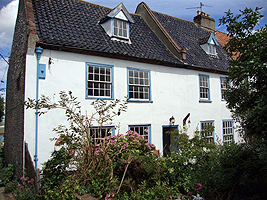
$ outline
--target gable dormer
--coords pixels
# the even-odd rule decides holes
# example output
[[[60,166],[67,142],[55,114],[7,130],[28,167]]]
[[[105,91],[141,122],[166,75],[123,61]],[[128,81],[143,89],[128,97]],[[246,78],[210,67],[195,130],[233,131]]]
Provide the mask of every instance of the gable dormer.
[[[220,45],[219,44],[214,34],[215,33],[211,33],[209,37],[205,39],[202,39],[202,41],[200,41],[200,45],[201,47],[208,55],[217,56],[216,46]]]
[[[129,40],[130,36],[130,23],[134,23],[133,19],[132,18],[127,10],[123,4],[124,3],[121,3],[111,11],[105,18],[100,21],[100,24],[104,29],[109,36],[116,39]]]

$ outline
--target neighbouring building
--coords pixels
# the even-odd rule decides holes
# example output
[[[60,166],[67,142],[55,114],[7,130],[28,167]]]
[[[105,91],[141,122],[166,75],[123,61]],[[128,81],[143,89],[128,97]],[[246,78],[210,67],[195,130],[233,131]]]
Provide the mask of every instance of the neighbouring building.
[[[124,133],[129,129],[137,131],[155,145],[162,155],[176,149],[172,137],[167,133],[171,130],[177,130],[186,125],[191,136],[196,129],[200,130],[204,134],[205,127],[214,126],[214,131],[205,131],[205,137],[211,142],[227,143],[240,140],[234,129],[234,123],[225,101],[226,79],[228,72],[229,58],[216,37],[214,20],[206,13],[199,11],[193,22],[187,21],[151,10],[143,1],[138,5],[135,14],[129,13],[122,3],[112,9],[102,6],[78,0],[20,0],[19,10],[16,25],[8,74],[6,105],[5,146],[5,154],[7,162],[15,164],[16,174],[20,175],[26,163],[25,151],[27,150],[36,168],[42,168],[42,163],[47,160],[54,149],[54,143],[49,140],[56,136],[52,129],[61,124],[67,124],[64,112],[59,110],[53,110],[42,116],[36,116],[35,110],[26,110],[22,103],[29,98],[38,98],[42,94],[52,98],[61,91],[71,91],[81,103],[83,114],[92,112],[91,102],[98,98],[109,100],[128,98],[128,111],[114,118],[114,124],[103,127],[106,135],[111,134]],[[114,128],[119,124],[119,129]]]

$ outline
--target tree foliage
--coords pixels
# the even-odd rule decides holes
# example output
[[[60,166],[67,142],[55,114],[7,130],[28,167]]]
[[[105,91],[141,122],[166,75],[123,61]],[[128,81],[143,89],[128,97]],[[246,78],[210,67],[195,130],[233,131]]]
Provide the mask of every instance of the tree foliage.
[[[226,97],[229,109],[234,113],[234,118],[241,124],[241,132],[245,139],[257,138],[267,142],[267,60],[267,26],[256,29],[259,21],[263,16],[260,12],[261,8],[256,7],[255,10],[246,7],[244,10],[240,10],[240,14],[235,15],[229,10],[224,17],[220,18],[220,24],[226,25],[229,37],[231,38],[225,47],[232,57],[234,56],[237,58],[230,61],[229,74],[229,81],[230,85]]]

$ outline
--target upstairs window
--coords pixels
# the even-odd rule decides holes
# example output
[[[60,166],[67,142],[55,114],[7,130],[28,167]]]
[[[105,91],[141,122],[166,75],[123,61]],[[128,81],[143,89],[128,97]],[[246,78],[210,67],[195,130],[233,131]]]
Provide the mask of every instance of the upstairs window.
[[[210,93],[209,80],[209,76],[207,75],[199,75],[199,80],[200,96],[200,101],[204,100],[205,101],[210,101]]]
[[[150,101],[150,71],[146,70],[136,69],[129,68],[128,71],[128,95],[130,102],[131,100],[144,101]]]
[[[217,54],[216,51],[216,46],[213,44],[208,44],[208,53],[211,55],[216,55]]]
[[[201,48],[207,53],[205,54],[207,54],[215,58],[218,58],[216,49],[219,44],[214,34],[212,32],[209,37],[205,38],[200,38],[199,40]]]
[[[226,96],[226,92],[227,88],[226,79],[225,77],[221,77],[220,79],[221,87],[221,99],[223,100],[227,99],[225,98]]]
[[[122,20],[116,19],[114,19],[114,36],[126,38],[128,38],[128,22]]]
[[[87,81],[86,79],[87,85],[86,93],[87,98],[99,98],[112,99],[113,97],[113,81],[112,83],[113,77],[113,70],[112,66],[100,64],[88,63],[87,64],[86,68],[87,72]]]

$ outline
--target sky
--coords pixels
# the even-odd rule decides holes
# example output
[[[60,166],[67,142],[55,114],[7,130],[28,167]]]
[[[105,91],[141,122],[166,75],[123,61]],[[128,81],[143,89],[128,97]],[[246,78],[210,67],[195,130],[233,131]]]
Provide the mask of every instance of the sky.
[[[201,1],[204,5],[201,10],[211,15],[211,17],[215,19],[215,23],[216,29],[221,31],[226,32],[226,28],[222,26],[219,26],[219,20],[229,9],[235,14],[237,14],[239,9],[243,9],[246,7],[253,8],[258,7],[262,7],[261,13],[266,16],[260,22],[260,27],[265,26],[263,25],[267,24],[267,0],[203,0]],[[19,0],[0,0],[0,52],[5,58],[8,61],[11,51],[12,40],[17,13]],[[150,8],[152,10],[174,16],[185,20],[192,21],[197,12],[198,8],[190,9],[186,8],[199,7],[201,2],[197,0],[186,0],[188,1],[180,0],[143,0]],[[137,6],[142,0],[83,0],[93,3],[112,8],[116,7],[121,1],[130,13],[134,13]],[[6,87],[6,77],[8,68],[8,64],[0,56],[0,96],[5,94],[1,89]]]

